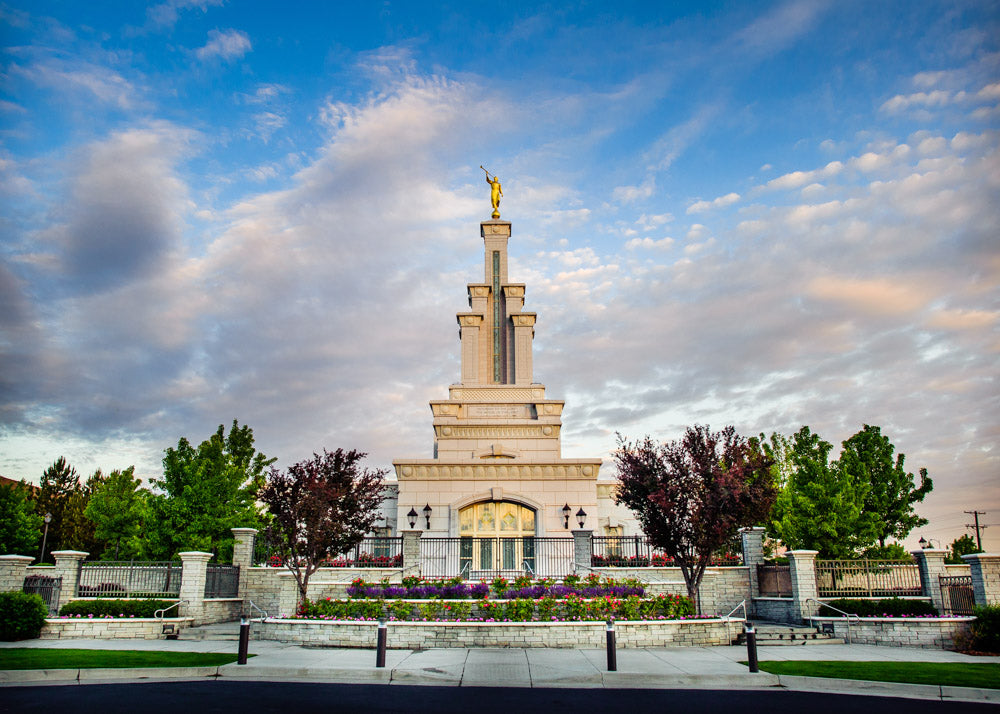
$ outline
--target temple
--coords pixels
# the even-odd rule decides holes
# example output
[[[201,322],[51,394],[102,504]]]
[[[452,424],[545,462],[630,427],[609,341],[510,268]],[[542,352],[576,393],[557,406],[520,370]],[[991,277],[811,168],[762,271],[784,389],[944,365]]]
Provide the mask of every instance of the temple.
[[[562,400],[546,398],[545,385],[534,381],[532,355],[536,313],[524,311],[526,289],[523,283],[511,282],[508,275],[508,242],[511,236],[511,222],[493,219],[479,225],[484,245],[483,280],[467,284],[469,310],[457,313],[460,338],[461,380],[449,387],[448,398],[430,401],[434,432],[433,459],[395,459],[393,463],[398,486],[397,502],[386,504],[386,525],[421,529],[426,536],[447,536],[465,539],[500,539],[499,543],[470,559],[472,571],[519,570],[530,556],[523,548],[532,538],[571,537],[571,530],[586,528],[604,534],[622,535],[621,520],[631,520],[629,513],[612,505],[610,495],[613,483],[597,484],[602,461],[598,458],[564,459],[561,454]]]

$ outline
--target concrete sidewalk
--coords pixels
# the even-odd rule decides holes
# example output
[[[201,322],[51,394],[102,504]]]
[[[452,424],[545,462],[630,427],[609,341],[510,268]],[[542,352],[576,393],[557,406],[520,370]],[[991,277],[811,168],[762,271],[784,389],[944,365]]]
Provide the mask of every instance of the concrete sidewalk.
[[[782,676],[763,673],[751,674],[741,662],[748,656],[743,646],[618,649],[616,672],[607,672],[606,650],[584,649],[469,649],[387,650],[386,668],[376,668],[374,650],[317,648],[266,641],[251,641],[249,664],[191,668],[0,671],[0,684],[65,684],[144,680],[186,680],[216,677],[229,680],[286,681],[337,683],[372,683],[449,686],[496,686],[550,688],[732,689],[780,687],[801,691],[834,692],[929,699],[992,702],[1000,704],[1000,690],[993,690]],[[1000,662],[1000,657],[977,657],[937,650],[859,645],[829,645],[810,647],[758,647],[759,660],[831,660],[939,662]],[[0,647],[171,651],[236,653],[237,642],[185,640],[33,640],[24,642],[0,643]]]

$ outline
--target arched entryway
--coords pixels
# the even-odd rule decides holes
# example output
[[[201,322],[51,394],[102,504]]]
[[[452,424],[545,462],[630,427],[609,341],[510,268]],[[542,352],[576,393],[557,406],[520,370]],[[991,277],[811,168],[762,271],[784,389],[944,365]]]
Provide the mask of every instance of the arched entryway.
[[[459,511],[460,557],[460,567],[468,577],[477,578],[492,573],[516,575],[523,572],[535,570],[535,541],[536,515],[533,509],[518,503],[507,501],[488,501],[469,505]]]

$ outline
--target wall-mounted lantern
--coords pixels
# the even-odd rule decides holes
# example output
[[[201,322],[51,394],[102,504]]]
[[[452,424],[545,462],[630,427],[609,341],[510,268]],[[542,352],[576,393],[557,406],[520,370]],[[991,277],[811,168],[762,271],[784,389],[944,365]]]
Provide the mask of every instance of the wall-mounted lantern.
[[[426,519],[426,527],[429,531],[430,527],[430,520],[432,509],[428,503],[422,510],[424,515]]]
[[[564,518],[564,528],[567,529],[569,528],[569,520],[571,513],[571,509],[567,503],[561,510]]]
[[[585,521],[587,515],[585,511],[581,507],[576,514],[578,520],[579,528],[583,529]]]
[[[412,530],[415,526],[418,516],[418,514],[415,509],[411,507],[411,508],[407,515],[409,525]]]

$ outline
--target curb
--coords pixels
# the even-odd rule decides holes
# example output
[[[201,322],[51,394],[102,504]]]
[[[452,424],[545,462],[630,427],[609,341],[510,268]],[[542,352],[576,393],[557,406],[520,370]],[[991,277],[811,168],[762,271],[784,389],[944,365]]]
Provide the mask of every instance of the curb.
[[[785,675],[775,675],[780,681],[780,686],[793,691],[836,693],[869,696],[883,696],[912,699],[996,703],[1000,703],[1000,690],[939,685],[885,682]]]
[[[200,667],[138,668],[94,668],[38,670],[0,670],[0,686],[8,684],[39,683],[66,684],[76,682],[81,683],[94,683],[110,681],[156,680],[175,679],[196,679],[219,676],[219,666]]]

